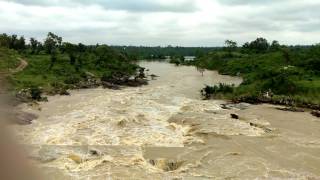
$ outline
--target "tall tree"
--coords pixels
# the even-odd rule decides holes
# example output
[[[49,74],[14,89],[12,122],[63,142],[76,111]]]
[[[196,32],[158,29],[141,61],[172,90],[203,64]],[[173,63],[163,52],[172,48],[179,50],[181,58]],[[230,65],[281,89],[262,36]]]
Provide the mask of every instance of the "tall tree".
[[[251,42],[249,46],[250,49],[256,51],[254,52],[261,53],[266,52],[269,48],[270,45],[269,45],[268,41],[264,38],[257,38],[256,40]]]
[[[0,45],[1,47],[5,47],[9,48],[10,44],[10,37],[6,34],[4,33],[0,35]]]
[[[26,45],[24,36],[21,36],[17,41],[17,45],[16,50],[25,50],[26,49]]]
[[[287,65],[289,65],[291,63],[290,52],[289,48],[282,48],[281,50],[283,54],[283,56]]]
[[[205,62],[200,60],[201,61],[198,60],[195,65],[198,72],[199,71],[202,75],[203,77],[204,75],[204,74],[206,67],[205,69],[206,65],[205,67]]]
[[[17,35],[13,34],[15,35],[11,35],[10,40],[9,48],[12,49],[16,49],[17,45],[17,40],[18,42]]]
[[[30,38],[31,53],[31,54],[35,54],[37,51],[39,43],[35,38]]]
[[[237,46],[237,42],[230,40],[226,40],[225,42],[225,46],[226,50],[230,53],[235,50],[236,50]]]
[[[50,32],[47,34],[47,38],[45,39],[44,46],[47,53],[50,54],[60,46],[61,46],[62,40],[62,38]]]
[[[281,47],[281,46],[278,41],[274,40],[275,41],[272,41],[270,48],[270,50],[275,51],[279,50]]]
[[[65,52],[68,54],[70,60],[70,64],[73,65],[75,65],[76,61],[77,47],[78,46],[71,43],[64,43]]]
[[[58,48],[61,47],[62,39],[62,38],[50,32],[49,32],[45,41],[44,44],[45,49],[47,53],[51,55],[51,62],[50,67],[51,69],[54,65],[57,59]]]

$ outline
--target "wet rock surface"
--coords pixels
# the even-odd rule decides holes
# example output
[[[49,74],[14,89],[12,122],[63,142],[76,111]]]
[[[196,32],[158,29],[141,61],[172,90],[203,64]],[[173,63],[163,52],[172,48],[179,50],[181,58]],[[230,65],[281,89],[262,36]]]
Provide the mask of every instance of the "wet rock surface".
[[[15,122],[21,125],[26,125],[31,124],[33,120],[38,118],[38,116],[34,114],[22,112],[18,112],[14,114],[16,118],[15,117]]]
[[[150,162],[149,163],[153,166],[162,170],[166,172],[170,171],[174,171],[181,167],[183,163],[182,161],[173,160],[163,159],[158,159],[154,160],[152,159],[148,161]]]
[[[305,110],[301,108],[291,107],[277,107],[276,109],[284,111],[299,112],[305,112]]]
[[[320,111],[317,111],[315,110],[311,112],[312,115],[316,117],[320,118]]]

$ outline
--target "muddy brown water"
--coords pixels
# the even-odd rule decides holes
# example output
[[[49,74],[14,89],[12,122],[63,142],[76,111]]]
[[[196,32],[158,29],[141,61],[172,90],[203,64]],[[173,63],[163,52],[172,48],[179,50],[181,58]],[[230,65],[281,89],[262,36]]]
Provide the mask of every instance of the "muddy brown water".
[[[206,71],[203,76],[193,67],[178,67],[166,63],[150,62],[140,64],[150,69],[149,73],[158,75],[157,80],[150,81],[150,85],[137,88],[126,88],[118,91],[100,88],[87,90],[73,91],[71,96],[59,96],[49,97],[49,102],[41,103],[39,107],[32,107],[24,104],[19,107],[23,111],[36,114],[38,118],[30,125],[12,125],[11,127],[20,143],[26,145],[26,149],[33,164],[46,174],[47,179],[320,179],[320,120],[307,113],[284,112],[276,109],[271,105],[247,105],[242,110],[235,108],[227,110],[221,108],[222,101],[201,101],[199,90],[206,84],[228,83],[237,85],[243,81],[239,78],[220,75],[212,71]],[[241,119],[233,119],[229,116],[233,113],[238,113]]]

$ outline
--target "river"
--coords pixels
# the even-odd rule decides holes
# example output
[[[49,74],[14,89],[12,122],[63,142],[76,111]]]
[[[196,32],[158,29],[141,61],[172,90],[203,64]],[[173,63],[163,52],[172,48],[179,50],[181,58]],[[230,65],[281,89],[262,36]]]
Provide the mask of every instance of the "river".
[[[193,67],[179,66],[158,62],[144,62],[140,64],[151,71],[147,72],[159,76],[155,80],[151,80],[149,85],[136,88],[125,88],[121,90],[111,90],[102,88],[72,91],[72,96],[55,96],[49,97],[49,102],[43,103],[36,107],[23,104],[18,107],[23,111],[33,113],[39,116],[31,125],[12,125],[11,127],[20,143],[25,145],[31,161],[49,179],[278,179],[320,179],[320,120],[313,117],[308,113],[286,112],[278,110],[272,105],[251,105],[243,104],[240,108],[222,109],[221,105],[223,101],[213,100],[207,101],[201,100],[199,90],[207,84],[225,83],[239,85],[243,79],[235,77],[223,76],[213,71],[206,71],[203,76]],[[241,119],[232,119],[230,113],[237,113]]]

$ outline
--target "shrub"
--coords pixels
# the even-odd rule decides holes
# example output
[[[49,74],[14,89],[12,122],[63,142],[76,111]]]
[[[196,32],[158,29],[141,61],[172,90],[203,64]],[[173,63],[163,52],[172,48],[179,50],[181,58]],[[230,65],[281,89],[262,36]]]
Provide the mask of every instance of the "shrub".
[[[76,84],[80,82],[81,80],[79,77],[75,76],[70,76],[72,77],[68,77],[67,80],[66,78],[64,82],[67,84]]]
[[[101,81],[108,82],[112,80],[113,80],[113,73],[109,71],[108,71],[104,73],[101,78]]]
[[[39,87],[33,86],[35,87],[31,87],[30,90],[30,94],[32,99],[35,100],[39,101],[42,100],[41,94],[42,96],[42,91]]]
[[[207,99],[208,99],[221,93],[233,93],[234,89],[234,85],[229,85],[221,83],[218,85],[210,86],[206,85],[206,87],[201,90],[201,92],[202,96],[206,98]]]

